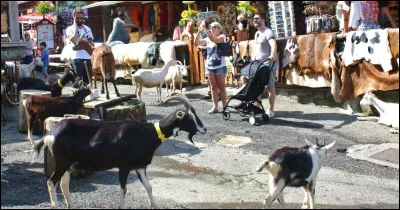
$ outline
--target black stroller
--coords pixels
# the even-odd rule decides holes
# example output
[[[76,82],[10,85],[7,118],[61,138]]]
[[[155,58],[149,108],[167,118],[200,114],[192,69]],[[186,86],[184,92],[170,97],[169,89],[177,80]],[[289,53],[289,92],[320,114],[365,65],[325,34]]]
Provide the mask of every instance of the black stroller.
[[[249,79],[246,85],[235,95],[231,96],[227,103],[224,107],[222,112],[224,120],[230,120],[230,113],[227,109],[229,107],[233,108],[239,112],[242,117],[250,116],[249,120],[250,124],[255,125],[255,116],[261,114],[264,121],[269,121],[269,116],[265,112],[264,108],[261,102],[257,97],[264,92],[265,87],[268,83],[270,78],[270,72],[274,66],[274,62],[271,66],[268,60],[258,61],[256,60],[249,64],[250,66],[248,72],[242,72],[242,74],[249,74]],[[229,102],[233,99],[240,100],[241,104],[237,106],[229,106]],[[262,108],[259,108],[253,103],[258,102]]]

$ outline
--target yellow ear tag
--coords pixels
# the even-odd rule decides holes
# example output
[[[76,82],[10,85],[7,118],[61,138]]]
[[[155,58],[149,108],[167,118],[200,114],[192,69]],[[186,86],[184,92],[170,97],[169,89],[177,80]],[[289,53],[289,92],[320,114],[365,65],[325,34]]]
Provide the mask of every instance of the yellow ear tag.
[[[162,132],[159,125],[159,122],[155,123],[154,122],[154,126],[158,135],[158,138],[162,141],[160,142],[164,142],[166,139],[167,141],[167,139]]]

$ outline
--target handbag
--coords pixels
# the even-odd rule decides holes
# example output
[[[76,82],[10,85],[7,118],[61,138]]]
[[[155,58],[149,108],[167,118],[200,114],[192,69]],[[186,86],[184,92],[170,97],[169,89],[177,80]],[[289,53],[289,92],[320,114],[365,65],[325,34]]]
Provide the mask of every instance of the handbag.
[[[217,52],[219,56],[231,56],[233,55],[232,48],[231,44],[224,42],[226,43],[218,43],[217,46]]]

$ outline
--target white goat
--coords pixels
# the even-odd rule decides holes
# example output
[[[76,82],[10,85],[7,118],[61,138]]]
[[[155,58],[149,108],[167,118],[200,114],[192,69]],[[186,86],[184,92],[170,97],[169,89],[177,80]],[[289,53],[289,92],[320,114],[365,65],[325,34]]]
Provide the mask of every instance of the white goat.
[[[257,167],[255,171],[259,172],[265,168],[269,175],[269,195],[264,203],[264,207],[268,207],[276,198],[282,207],[282,208],[286,208],[283,196],[283,190],[286,186],[297,187],[302,187],[305,192],[305,196],[302,208],[314,208],[315,189],[317,177],[327,150],[333,146],[336,141],[326,146],[324,141],[323,145],[319,145],[317,140],[317,145],[314,145],[307,140],[306,141],[308,145],[301,148],[289,147],[284,147],[277,150],[266,160]]]
[[[111,47],[115,60],[115,65],[123,65],[132,66],[136,65],[141,64],[142,68],[148,68],[148,56],[149,58],[147,51],[148,47],[153,43],[149,42],[137,42],[135,43],[125,44],[121,44],[115,45]]]
[[[175,65],[177,64],[175,60],[168,60],[162,68],[146,69],[140,69],[133,74],[132,77],[132,84],[136,85],[135,93],[139,98],[141,101],[141,92],[143,87],[149,88],[156,87],[157,93],[157,101],[161,101],[161,89],[164,82],[164,79],[168,72],[171,66]]]
[[[177,61],[178,65],[172,66],[170,68],[165,78],[166,90],[166,94],[167,98],[169,95],[168,91],[171,87],[171,92],[175,92],[176,88],[176,84],[178,81],[180,85],[179,87],[182,94],[182,88],[183,76],[187,76],[188,75],[188,71],[187,70],[188,66],[185,65],[185,60],[183,66],[182,63],[179,61]]]
[[[37,57],[33,59],[33,61],[29,64],[21,64],[19,67],[19,77],[20,79],[26,77],[30,77],[30,75],[37,65],[38,66],[43,66],[43,63],[40,57]]]
[[[373,93],[369,92],[365,93],[361,101],[360,100],[360,104],[363,110],[369,109],[368,108],[368,106],[373,106],[377,109],[380,114],[379,118],[378,123],[393,127],[394,128],[390,130],[390,132],[395,133],[399,133],[399,104],[397,103],[391,103],[385,102],[377,98]]]

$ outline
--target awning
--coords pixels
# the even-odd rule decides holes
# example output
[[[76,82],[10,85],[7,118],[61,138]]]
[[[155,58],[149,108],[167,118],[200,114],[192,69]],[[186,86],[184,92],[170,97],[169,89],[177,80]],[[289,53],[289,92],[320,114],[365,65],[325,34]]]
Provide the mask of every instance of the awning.
[[[29,14],[21,16],[18,17],[18,22],[21,23],[25,23],[32,24],[41,21],[43,19],[43,15],[42,14],[32,13],[33,14]],[[54,23],[55,19],[56,19],[55,15],[51,14],[46,14],[45,17],[47,19]]]
[[[91,8],[101,6],[107,6],[117,4],[124,2],[125,1],[101,1],[103,2],[98,2],[94,3],[81,7],[83,9]]]
[[[125,2],[142,2],[140,3],[145,4],[154,2],[156,1],[101,1],[103,2],[98,2],[94,3],[81,7],[82,9],[86,9],[95,7],[104,6],[108,6],[117,4]]]

